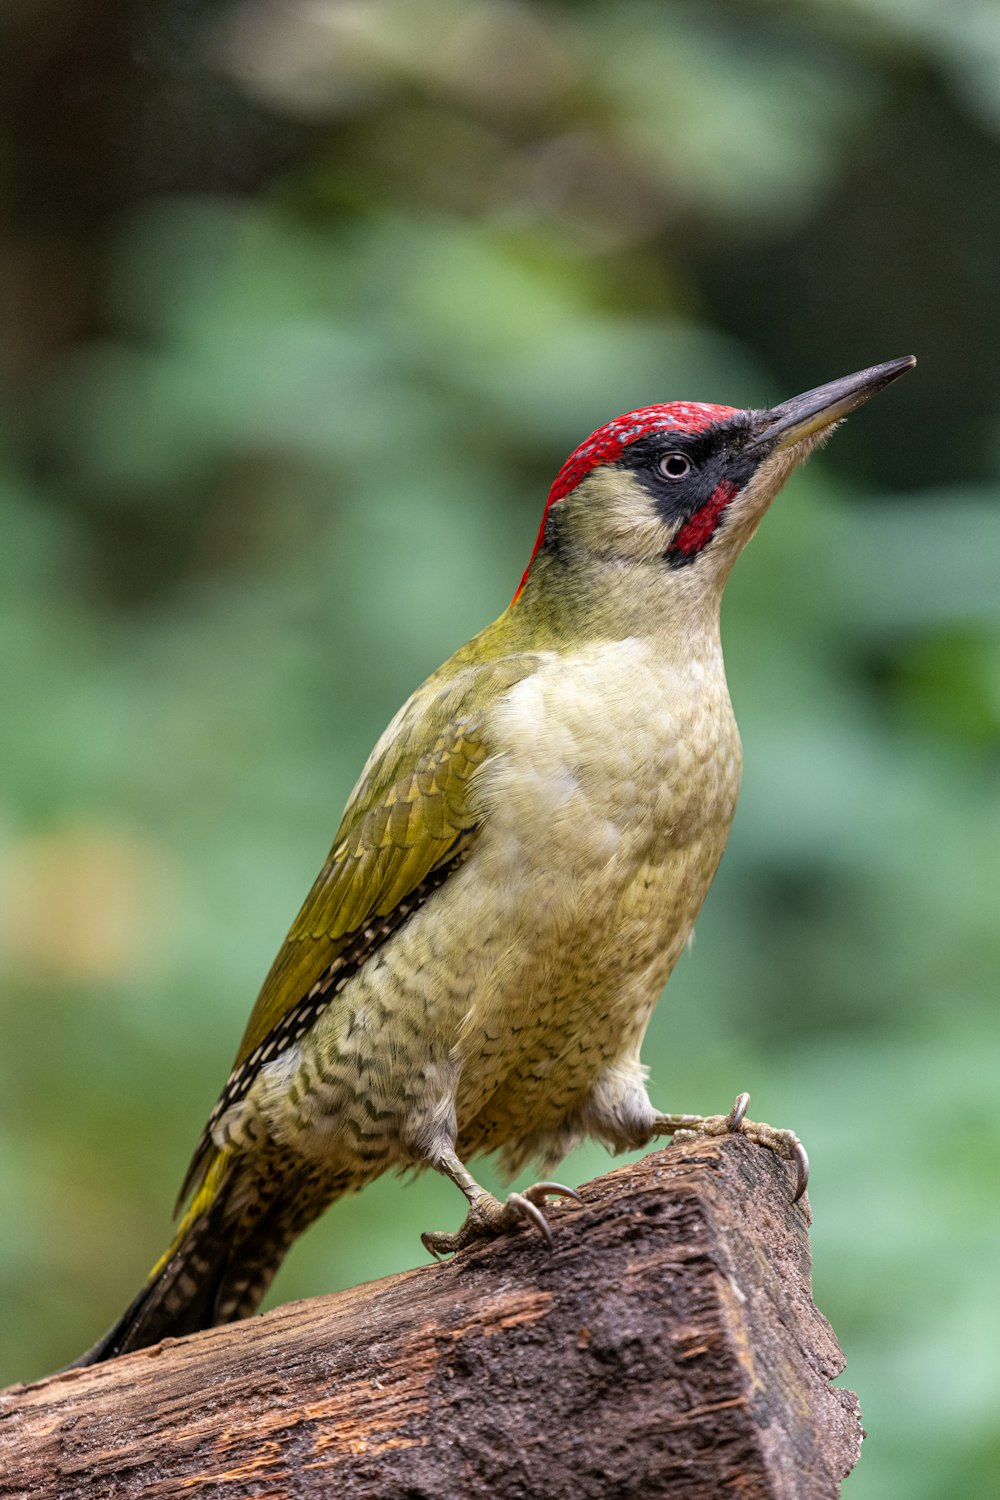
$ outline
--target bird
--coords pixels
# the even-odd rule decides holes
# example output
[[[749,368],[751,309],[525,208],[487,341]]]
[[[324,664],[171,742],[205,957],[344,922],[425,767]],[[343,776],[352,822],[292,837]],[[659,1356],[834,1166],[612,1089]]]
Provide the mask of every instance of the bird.
[[[476,1182],[468,1161],[493,1152],[509,1175],[536,1161],[548,1172],[580,1139],[595,1138],[614,1150],[643,1147],[660,1137],[739,1130],[791,1162],[799,1196],[809,1164],[795,1133],[746,1120],[746,1093],[727,1115],[663,1114],[651,1103],[639,1047],[662,989],[686,945],[725,848],[740,786],[742,749],[726,682],[720,635],[720,601],[730,570],[788,476],[849,413],[915,366],[912,355],[867,368],[764,410],[681,400],[639,408],[603,424],[569,455],[552,484],[529,562],[508,609],[439,667],[402,706],[375,745],[348,802],[331,851],[264,980],[227,1081],[198,1142],[177,1206],[183,1212],[173,1241],[117,1324],[75,1364],[84,1366],[254,1313],[291,1242],[332,1202],[390,1170],[433,1169],[451,1180],[467,1200],[462,1226],[421,1236],[432,1255],[450,1255],[528,1222],[550,1241],[549,1198],[576,1198],[575,1191],[547,1178],[501,1201]]]

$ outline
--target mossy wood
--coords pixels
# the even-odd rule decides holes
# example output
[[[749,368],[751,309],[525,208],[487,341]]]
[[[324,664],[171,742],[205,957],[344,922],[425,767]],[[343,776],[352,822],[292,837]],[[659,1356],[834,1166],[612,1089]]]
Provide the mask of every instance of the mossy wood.
[[[791,1204],[788,1169],[770,1153],[732,1137],[679,1144],[609,1173],[583,1189],[584,1206],[553,1211],[554,1252],[526,1230],[441,1265],[430,1265],[335,1295],[283,1306],[267,1315],[11,1390],[0,1396],[0,1497],[37,1500],[311,1500],[315,1497],[449,1500],[668,1496],[819,1500],[835,1496],[858,1456],[861,1435],[857,1397],[830,1384],[845,1363],[832,1331],[811,1300],[807,1209]]]

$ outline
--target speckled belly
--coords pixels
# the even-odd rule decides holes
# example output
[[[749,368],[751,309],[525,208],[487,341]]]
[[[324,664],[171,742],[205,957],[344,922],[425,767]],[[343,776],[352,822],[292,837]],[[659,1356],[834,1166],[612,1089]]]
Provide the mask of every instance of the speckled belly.
[[[655,1003],[689,936],[722,851],[724,837],[699,838],[656,865],[643,866],[608,905],[604,921],[594,917],[532,959],[530,955],[512,983],[503,984],[498,1003],[474,1004],[463,1031],[461,1072],[457,1090],[459,1155],[502,1149],[512,1164],[532,1153],[532,1142],[551,1138],[583,1108],[594,1084],[608,1066],[625,1057],[636,1057]]]

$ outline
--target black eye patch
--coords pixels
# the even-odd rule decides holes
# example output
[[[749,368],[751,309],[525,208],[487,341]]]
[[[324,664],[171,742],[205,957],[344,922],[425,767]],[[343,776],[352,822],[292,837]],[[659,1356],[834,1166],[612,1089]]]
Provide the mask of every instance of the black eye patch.
[[[697,434],[661,431],[645,435],[626,448],[615,466],[633,473],[650,495],[664,524],[671,526],[685,521],[707,504],[720,484],[734,485],[737,492],[744,487],[765,454],[761,447],[748,445],[751,434],[749,420],[741,415]],[[691,468],[683,477],[673,478],[661,468],[661,460],[671,454],[678,454],[689,460]]]

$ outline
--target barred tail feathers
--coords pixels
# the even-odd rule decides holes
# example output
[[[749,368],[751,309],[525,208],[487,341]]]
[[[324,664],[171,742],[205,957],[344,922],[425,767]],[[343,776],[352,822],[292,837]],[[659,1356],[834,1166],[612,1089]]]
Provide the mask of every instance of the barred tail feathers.
[[[316,1185],[273,1171],[263,1171],[259,1157],[247,1162],[219,1152],[212,1160],[168,1250],[154,1266],[145,1285],[109,1332],[69,1368],[93,1365],[122,1354],[153,1345],[168,1336],[177,1337],[246,1317],[255,1312],[293,1239],[312,1221],[338,1192],[316,1192]]]

